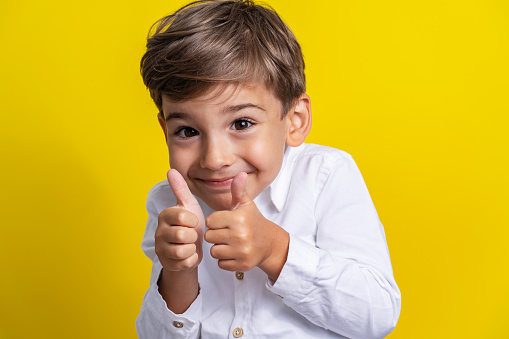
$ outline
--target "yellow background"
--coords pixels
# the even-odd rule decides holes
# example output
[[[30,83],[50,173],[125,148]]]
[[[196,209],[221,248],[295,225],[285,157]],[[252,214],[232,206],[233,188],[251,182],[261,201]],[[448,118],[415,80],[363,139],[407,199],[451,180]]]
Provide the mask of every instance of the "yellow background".
[[[302,45],[307,65],[308,88],[313,104],[314,126],[307,142],[330,145],[350,152],[358,162],[385,228],[395,274],[403,296],[401,318],[391,338],[508,338],[509,295],[508,260],[509,221],[508,176],[509,3],[505,0],[353,1],[275,1],[270,2],[295,32]],[[1,221],[0,236],[0,338],[136,338],[134,323],[149,279],[150,263],[139,248],[146,221],[144,205],[148,189],[163,178],[168,167],[164,141],[157,122],[155,107],[144,87],[138,69],[148,29],[155,20],[182,5],[183,1],[5,1],[0,2]]]

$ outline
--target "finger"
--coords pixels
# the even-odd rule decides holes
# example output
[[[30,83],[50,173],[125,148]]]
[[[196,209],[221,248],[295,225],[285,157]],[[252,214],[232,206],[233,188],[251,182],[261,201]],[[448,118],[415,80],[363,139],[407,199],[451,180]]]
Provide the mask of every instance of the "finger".
[[[177,199],[177,205],[184,208],[189,209],[190,207],[198,205],[198,203],[196,199],[191,192],[186,182],[182,176],[178,171],[174,169],[170,169],[167,174],[168,181],[171,188]]]
[[[230,259],[222,259],[218,260],[218,266],[222,269],[228,271],[241,271],[241,272],[250,270],[244,265],[240,265],[236,260]]]
[[[211,247],[210,252],[211,256],[216,259],[225,260],[233,260],[235,257],[233,251],[233,250],[230,246],[226,245],[219,244]]]
[[[197,241],[198,235],[196,231],[192,229],[186,227],[176,226],[168,227],[162,235],[162,239],[169,243],[176,244],[193,244]]]
[[[160,213],[158,218],[160,224],[164,223],[171,226],[182,226],[189,227],[193,228],[197,226],[199,221],[197,216],[193,213],[183,208],[177,207],[171,207],[164,210]]]
[[[226,229],[210,229],[205,232],[204,237],[205,241],[206,241],[212,244],[229,244],[231,238],[230,234],[230,230]]]
[[[192,256],[196,251],[196,244],[169,244],[160,240],[155,242],[155,251],[160,261],[167,261],[184,260]]]
[[[228,228],[228,227],[231,222],[231,211],[218,211],[209,215],[206,220],[205,223],[209,229],[219,229]]]
[[[234,178],[231,185],[232,202],[231,206],[231,210],[235,210],[237,208],[242,205],[250,202],[251,200],[246,190],[246,185],[248,177],[247,173],[243,172],[239,172]]]
[[[169,245],[165,246],[164,253],[166,258],[174,260],[184,260],[190,257],[195,253],[196,253],[196,245],[194,244],[167,244]]]

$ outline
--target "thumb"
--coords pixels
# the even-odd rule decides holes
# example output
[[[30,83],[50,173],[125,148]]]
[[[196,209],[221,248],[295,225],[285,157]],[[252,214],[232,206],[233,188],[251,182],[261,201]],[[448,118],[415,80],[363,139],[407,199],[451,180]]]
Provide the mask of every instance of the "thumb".
[[[250,202],[251,200],[246,190],[246,185],[248,177],[247,173],[241,172],[235,176],[231,184],[231,193],[232,195],[231,210],[235,210],[237,208],[242,205]]]
[[[192,194],[186,182],[182,176],[178,171],[174,169],[170,169],[167,174],[168,181],[171,188],[174,194],[177,199],[177,205],[186,209],[189,209],[189,207],[197,205],[198,203],[196,199]]]

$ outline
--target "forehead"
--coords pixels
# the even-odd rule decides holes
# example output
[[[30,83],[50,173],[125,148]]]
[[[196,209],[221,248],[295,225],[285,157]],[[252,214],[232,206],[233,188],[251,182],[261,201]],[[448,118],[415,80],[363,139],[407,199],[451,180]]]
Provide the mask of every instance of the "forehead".
[[[180,100],[176,101],[163,94],[162,99],[162,109],[165,114],[176,110],[178,111],[183,110],[191,112],[195,110],[201,110],[205,108],[212,111],[220,110],[223,111],[228,110],[229,107],[242,105],[249,106],[257,106],[268,112],[275,112],[280,113],[280,100],[264,84],[258,83],[252,83],[248,84],[219,84],[212,87],[202,95],[188,100]]]

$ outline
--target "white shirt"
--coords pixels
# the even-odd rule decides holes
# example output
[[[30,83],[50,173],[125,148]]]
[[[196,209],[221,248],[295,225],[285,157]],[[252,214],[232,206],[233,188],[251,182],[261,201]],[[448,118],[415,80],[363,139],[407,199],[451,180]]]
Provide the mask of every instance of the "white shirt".
[[[394,279],[384,231],[362,177],[352,157],[345,152],[324,146],[305,144],[296,148],[287,147],[281,169],[275,180],[254,200],[261,213],[268,219],[286,230],[290,235],[288,258],[276,282],[272,284],[265,273],[257,267],[244,273],[221,270],[210,254],[211,243],[203,242],[203,259],[198,268],[200,292],[197,298],[184,314],[175,314],[168,309],[158,290],[157,281],[162,268],[154,250],[154,238],[158,215],[163,209],[176,205],[176,199],[166,181],[156,184],[148,193],[147,206],[149,216],[142,244],[143,251],[153,262],[150,287],[145,295],[136,324],[137,331],[140,338],[253,338],[384,338],[395,326],[400,315],[401,295]],[[214,211],[198,200],[206,217]]]

